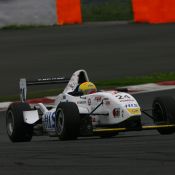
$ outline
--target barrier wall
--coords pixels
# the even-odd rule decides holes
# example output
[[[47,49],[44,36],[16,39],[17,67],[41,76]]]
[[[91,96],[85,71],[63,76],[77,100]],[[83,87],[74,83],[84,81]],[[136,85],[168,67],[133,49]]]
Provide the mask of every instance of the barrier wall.
[[[81,23],[81,13],[80,0],[0,0],[0,27],[12,25],[47,25],[60,24],[60,25],[64,24]]]
[[[56,4],[55,0],[0,0],[0,27],[6,26],[9,25],[51,25],[56,24],[57,20],[55,10],[56,12]]]
[[[134,21],[136,22],[140,22],[157,23],[166,23],[175,22],[175,0],[132,0],[133,9],[134,17]]]
[[[58,25],[69,24],[82,23],[81,6],[81,0],[0,0],[0,27],[11,25],[47,25],[60,24]],[[175,0],[130,0],[132,1],[134,17],[134,21],[137,22],[160,23],[164,23],[175,22]]]
[[[67,24],[82,23],[81,7],[80,3],[81,4],[80,0],[57,0],[57,12],[58,20],[58,24],[63,25],[63,24]]]

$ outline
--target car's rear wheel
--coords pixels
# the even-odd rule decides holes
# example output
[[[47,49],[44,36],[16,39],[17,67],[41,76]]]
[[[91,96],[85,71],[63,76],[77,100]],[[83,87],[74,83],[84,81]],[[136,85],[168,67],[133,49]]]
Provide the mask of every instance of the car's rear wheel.
[[[172,97],[168,96],[161,96],[154,99],[152,107],[153,107],[152,112],[154,119],[155,124],[159,125],[168,124],[175,124],[175,101]],[[168,127],[166,128],[159,128],[157,129],[159,133],[164,135],[169,134],[171,134],[175,132],[175,128]]]
[[[9,107],[6,113],[6,128],[7,134],[12,142],[26,142],[31,141],[33,133],[33,126],[28,124],[24,123],[23,115],[23,111],[27,111],[31,110],[30,105],[26,103],[21,103],[22,102],[18,103],[12,103]]]
[[[78,108],[76,104],[72,102],[63,102],[59,104],[56,111],[56,129],[58,136],[60,140],[73,140],[77,138],[79,134],[80,126],[80,117]]]

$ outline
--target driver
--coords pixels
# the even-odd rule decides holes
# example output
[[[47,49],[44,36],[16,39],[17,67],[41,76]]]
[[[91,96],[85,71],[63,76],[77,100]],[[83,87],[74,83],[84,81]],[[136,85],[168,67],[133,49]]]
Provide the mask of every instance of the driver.
[[[78,90],[78,92],[83,94],[84,95],[95,93],[97,92],[97,89],[95,85],[91,82],[85,82],[81,84],[80,83]]]

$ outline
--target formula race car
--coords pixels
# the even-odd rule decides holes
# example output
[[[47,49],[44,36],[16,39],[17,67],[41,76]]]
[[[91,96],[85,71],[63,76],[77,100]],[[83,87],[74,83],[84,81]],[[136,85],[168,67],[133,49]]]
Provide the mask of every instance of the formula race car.
[[[137,131],[153,129],[157,129],[162,134],[171,134],[175,132],[175,110],[174,112],[175,103],[174,99],[166,96],[162,97],[158,97],[154,99],[152,107],[152,116],[146,110],[142,110],[134,97],[125,91],[126,89],[120,89],[109,91],[98,91],[93,83],[91,83],[85,70],[79,70],[74,73],[70,79],[63,77],[39,79],[34,81],[28,81],[25,79],[20,79],[20,93],[21,101],[12,103],[9,107],[6,113],[6,128],[8,136],[12,142],[22,142],[31,141],[32,136],[48,135],[53,137],[55,136],[62,140],[72,140],[78,138],[76,137],[90,136],[111,137],[116,135],[120,132],[127,131]],[[55,84],[58,83],[68,83],[63,92],[57,96],[54,105],[48,107],[41,103],[36,104],[32,106],[26,102],[27,86],[36,85]],[[141,118],[142,113],[153,119],[155,125],[147,126],[142,125]]]

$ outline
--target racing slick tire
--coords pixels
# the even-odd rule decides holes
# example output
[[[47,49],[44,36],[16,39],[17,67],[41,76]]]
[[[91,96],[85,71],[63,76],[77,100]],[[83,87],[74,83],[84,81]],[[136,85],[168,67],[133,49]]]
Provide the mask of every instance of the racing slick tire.
[[[80,128],[80,119],[79,110],[76,104],[72,102],[62,102],[57,106],[56,113],[56,131],[60,140],[74,140],[78,137]]]
[[[15,103],[12,103],[8,108],[6,114],[6,130],[9,137],[12,142],[27,142],[31,141],[33,134],[33,125],[31,125],[24,123],[23,115],[23,111],[27,111],[31,110],[31,109],[29,105],[30,104],[19,102]]]
[[[164,124],[175,124],[175,100],[170,96],[159,96],[161,97],[157,97],[154,99],[152,107],[153,107],[152,112],[154,119],[155,124],[159,125]],[[165,135],[171,134],[175,132],[175,128],[159,128],[157,129],[160,134]]]

